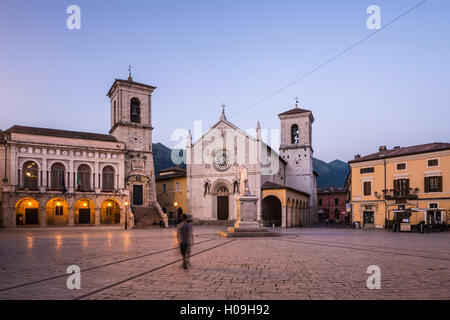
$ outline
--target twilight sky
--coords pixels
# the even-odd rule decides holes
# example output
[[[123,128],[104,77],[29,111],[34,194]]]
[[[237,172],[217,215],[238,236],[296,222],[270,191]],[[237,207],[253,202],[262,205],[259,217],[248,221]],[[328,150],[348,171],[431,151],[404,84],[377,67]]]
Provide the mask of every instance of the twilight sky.
[[[153,140],[174,148],[171,133],[178,128],[194,128],[194,120],[201,120],[205,131],[217,121],[221,111],[220,104],[225,103],[228,120],[245,130],[256,126],[258,119],[264,129],[280,129],[277,114],[293,107],[296,95],[300,98],[300,107],[312,110],[316,120],[313,126],[314,156],[327,162],[336,159],[351,160],[356,153],[365,154],[376,152],[380,145],[403,146],[435,142],[450,142],[450,0],[430,0],[342,56],[293,85],[252,108],[248,107],[283,87],[374,31],[366,28],[367,6],[375,4],[381,7],[382,26],[422,0],[308,0],[247,0],[131,1],[103,0],[39,1],[1,0],[0,7],[0,128],[4,130],[16,124],[82,131],[107,133],[110,125],[107,92],[115,78],[127,78],[127,65],[132,64],[134,80],[158,87],[153,96]],[[67,8],[71,3],[81,7],[81,30],[70,30],[66,28]]]

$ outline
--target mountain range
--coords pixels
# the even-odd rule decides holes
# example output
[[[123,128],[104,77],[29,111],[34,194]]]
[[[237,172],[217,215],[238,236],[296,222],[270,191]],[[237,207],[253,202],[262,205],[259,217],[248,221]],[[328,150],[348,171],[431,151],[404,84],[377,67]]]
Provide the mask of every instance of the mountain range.
[[[317,185],[321,188],[327,188],[332,186],[339,187],[343,187],[347,176],[349,172],[349,166],[347,163],[340,160],[335,160],[328,163],[313,157],[313,168],[319,175],[317,178]],[[155,172],[175,165],[172,161],[171,156],[172,150],[161,143],[154,143],[153,146],[154,160]],[[183,150],[179,150],[181,156]],[[185,167],[184,163],[182,166]]]

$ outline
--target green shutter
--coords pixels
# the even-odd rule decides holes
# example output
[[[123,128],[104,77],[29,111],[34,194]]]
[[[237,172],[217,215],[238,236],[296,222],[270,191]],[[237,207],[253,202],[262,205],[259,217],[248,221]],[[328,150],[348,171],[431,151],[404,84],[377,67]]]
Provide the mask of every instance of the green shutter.
[[[440,176],[438,178],[438,192],[442,192],[443,190],[443,178],[444,177]]]
[[[424,187],[425,193],[428,193],[429,191],[429,183],[428,179],[430,178],[426,177],[424,179]]]

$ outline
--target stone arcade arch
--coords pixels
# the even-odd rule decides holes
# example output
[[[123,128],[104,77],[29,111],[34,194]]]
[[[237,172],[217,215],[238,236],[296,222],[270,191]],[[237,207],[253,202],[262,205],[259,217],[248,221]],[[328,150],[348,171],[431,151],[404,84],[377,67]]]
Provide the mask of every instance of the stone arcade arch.
[[[26,197],[21,199],[17,202],[15,210],[16,220],[16,226],[35,225],[35,226],[40,224],[41,218],[40,206],[39,202],[35,199],[30,197]]]
[[[266,227],[270,227],[274,225],[279,228],[282,224],[282,203],[278,197],[270,195],[264,198],[262,202],[262,215],[263,225]]]
[[[119,204],[116,200],[112,199],[108,199],[104,201],[103,201],[100,207],[100,224],[120,224],[121,220],[121,209]]]
[[[83,198],[76,201],[76,202],[74,206],[74,220],[75,224],[85,225],[94,224],[95,222],[95,206],[93,201],[87,198]]]
[[[46,220],[47,225],[68,225],[69,213],[69,205],[64,199],[60,198],[53,198],[48,201],[45,208]]]

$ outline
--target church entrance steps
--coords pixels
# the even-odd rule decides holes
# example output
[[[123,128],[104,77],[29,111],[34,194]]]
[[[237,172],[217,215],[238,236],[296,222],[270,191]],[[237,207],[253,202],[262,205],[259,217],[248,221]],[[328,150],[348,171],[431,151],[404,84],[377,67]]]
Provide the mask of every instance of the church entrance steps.
[[[281,233],[277,232],[272,232],[265,229],[263,228],[259,229],[237,228],[231,227],[226,230],[227,231],[223,230],[218,231],[218,234],[222,236],[227,238],[248,237],[279,237]]]
[[[194,226],[222,226],[220,227],[233,226],[235,222],[236,221],[231,220],[194,220],[193,223]]]

